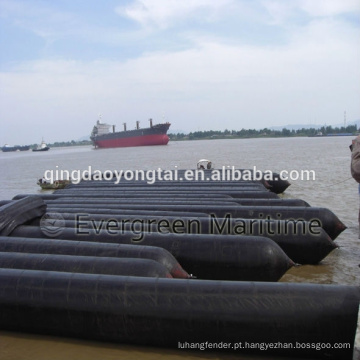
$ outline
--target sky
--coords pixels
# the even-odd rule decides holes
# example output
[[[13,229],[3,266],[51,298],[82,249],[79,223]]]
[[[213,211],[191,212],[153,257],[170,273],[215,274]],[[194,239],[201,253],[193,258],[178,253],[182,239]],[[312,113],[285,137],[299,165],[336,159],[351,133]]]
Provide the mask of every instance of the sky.
[[[42,138],[47,142],[76,140],[91,133],[92,128],[101,113],[103,122],[116,125],[119,130],[125,121],[129,130],[140,120],[140,127],[147,127],[149,117],[156,123],[170,121],[172,131],[226,130],[256,129],[293,124],[313,124],[317,126],[343,124],[345,110],[348,123],[360,119],[360,0],[69,0],[0,0],[0,145],[21,145],[39,143]]]

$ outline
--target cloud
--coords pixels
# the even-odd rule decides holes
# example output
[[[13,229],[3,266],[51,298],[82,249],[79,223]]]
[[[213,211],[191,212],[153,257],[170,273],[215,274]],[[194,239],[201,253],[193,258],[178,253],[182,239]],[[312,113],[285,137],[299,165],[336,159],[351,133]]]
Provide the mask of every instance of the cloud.
[[[61,14],[67,11],[53,12],[53,18],[46,10],[41,14],[50,16],[37,28],[30,15],[38,9],[30,10],[28,19],[22,13],[26,7],[12,9],[12,18],[32,29],[43,29],[54,36],[66,36],[62,45],[69,43],[70,51],[66,53],[57,46],[55,56],[38,58],[6,63],[0,75],[0,98],[1,118],[5,119],[0,136],[0,144],[38,142],[41,135],[49,142],[76,139],[89,133],[100,111],[105,121],[120,126],[126,120],[130,129],[137,119],[146,125],[148,116],[159,122],[164,113],[174,128],[183,130],[261,128],[266,126],[296,123],[308,123],[316,118],[318,124],[337,124],[346,109],[349,121],[359,118],[358,106],[360,67],[359,28],[345,16],[354,6],[352,0],[345,1],[343,6],[331,6],[319,1],[316,6],[304,0],[255,2],[256,7],[244,6],[250,2],[188,1],[169,1],[169,6],[154,0],[138,0],[116,11],[135,21],[143,27],[136,30],[117,16],[113,17],[114,32],[100,21],[93,26],[87,18],[76,26],[71,23],[79,14],[64,17],[64,28],[62,33]],[[189,18],[212,21],[211,26],[178,27]],[[78,57],[74,49],[84,52],[84,43],[94,49],[95,57]],[[278,31],[285,40],[270,41]],[[129,51],[129,56],[114,56],[115,51],[122,53]],[[223,33],[218,32],[221,20]],[[264,12],[265,6],[273,12]],[[115,26],[120,19],[121,26]],[[95,40],[99,46],[92,46]],[[50,27],[52,18],[55,25]]]
[[[152,28],[164,30],[175,26],[182,22],[196,19],[199,21],[213,21],[221,19],[223,13],[237,15],[240,22],[246,20],[246,16],[251,16],[253,21],[264,20],[261,7],[266,10],[270,18],[268,22],[273,25],[278,25],[301,20],[301,17],[305,15],[309,17],[330,17],[348,13],[360,11],[360,2],[357,0],[293,0],[289,1],[283,0],[265,0],[248,2],[244,1],[224,0],[220,1],[216,0],[189,0],[185,1],[171,0],[167,0],[165,5],[163,0],[135,0],[127,6],[119,6],[114,10],[120,15],[126,17],[134,21],[143,27],[151,29]]]
[[[230,4],[233,3],[233,0],[224,0],[220,1],[216,0],[189,0],[185,1],[173,0],[167,0],[165,4],[163,0],[137,0],[131,4],[125,7],[117,7],[116,12],[121,15],[129,18],[145,27],[154,27],[162,29],[171,27],[179,21],[197,14],[199,17],[208,21],[216,16],[217,13]]]
[[[295,0],[288,1],[270,0],[264,0],[260,3],[267,11],[270,16],[270,23],[274,25],[282,25],[296,21],[302,20],[304,14],[308,16],[308,21],[315,17],[331,17],[338,16],[343,14],[360,12],[360,2],[357,0]]]
[[[336,0],[316,0],[318,1],[310,0],[299,0],[299,8],[302,9],[312,16],[320,16],[320,17],[341,15],[345,13],[358,12],[360,9],[360,2],[357,0],[346,0],[342,1]]]
[[[296,123],[308,123],[315,116],[319,122],[330,124],[338,123],[342,117],[343,111],[347,110],[349,121],[354,119],[360,87],[357,80],[360,76],[359,64],[360,56],[357,44],[357,30],[340,22],[324,19],[310,24],[294,34],[287,45],[266,47],[222,42],[218,39],[200,39],[194,47],[178,51],[154,51],[126,61],[102,60],[87,62],[82,61],[54,60],[28,62],[6,73],[0,74],[2,97],[2,117],[8,120],[14,131],[18,136],[17,128],[21,127],[20,120],[35,125],[25,135],[36,134],[39,128],[44,130],[48,142],[80,137],[89,133],[98,113],[102,111],[105,121],[119,125],[126,120],[129,125],[139,119],[145,125],[147,116],[159,121],[164,113],[174,126],[188,131],[200,129],[236,129]],[[51,130],[46,126],[51,119]]]

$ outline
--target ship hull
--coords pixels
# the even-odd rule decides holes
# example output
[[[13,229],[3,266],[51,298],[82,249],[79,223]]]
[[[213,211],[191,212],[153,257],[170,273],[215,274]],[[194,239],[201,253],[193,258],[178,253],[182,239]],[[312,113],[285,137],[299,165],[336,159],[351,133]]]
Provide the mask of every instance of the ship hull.
[[[45,148],[32,149],[33,152],[40,152],[47,151],[51,148],[47,147],[43,147]]]
[[[124,138],[104,139],[100,139],[94,140],[95,147],[102,148],[126,147],[146,146],[159,145],[167,145],[169,138],[166,134],[154,134],[150,135],[146,135],[134,137]]]

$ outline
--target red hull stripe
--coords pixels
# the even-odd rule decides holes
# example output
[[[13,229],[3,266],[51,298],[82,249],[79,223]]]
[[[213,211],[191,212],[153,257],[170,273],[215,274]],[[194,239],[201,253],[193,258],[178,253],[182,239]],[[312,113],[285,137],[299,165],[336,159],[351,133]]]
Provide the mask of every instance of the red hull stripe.
[[[151,135],[145,135],[136,137],[122,138],[102,140],[96,140],[95,144],[97,147],[102,148],[126,147],[144,146],[159,145],[167,145],[169,138],[166,134],[153,134]]]

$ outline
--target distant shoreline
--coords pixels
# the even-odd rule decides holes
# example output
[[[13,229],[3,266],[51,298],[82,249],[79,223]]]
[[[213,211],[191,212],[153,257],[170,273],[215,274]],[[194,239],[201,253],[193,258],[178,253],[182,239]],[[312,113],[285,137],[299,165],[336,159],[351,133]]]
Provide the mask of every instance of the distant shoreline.
[[[226,140],[235,139],[267,139],[272,138],[270,139],[279,138],[297,138],[304,137],[325,138],[335,137],[350,136],[359,136],[359,132],[354,134],[332,134],[319,136],[315,135],[311,136],[309,135],[305,135],[283,136],[276,136],[272,135],[262,136],[221,136],[215,137],[193,138],[191,139],[187,138],[183,138],[179,139],[170,137],[171,142],[172,141],[183,141],[204,140],[218,140],[223,139],[221,140],[228,139]]]
[[[216,131],[212,130],[206,131],[199,131],[187,133],[172,133],[168,134],[171,141],[209,140],[224,139],[241,139],[264,138],[304,137],[323,137],[346,136],[355,136],[360,135],[356,125],[348,125],[350,126],[338,128],[339,127],[332,128],[331,126],[323,127],[317,129],[313,128],[306,129],[304,128],[296,130],[291,130],[284,128],[281,130],[273,130],[266,128],[260,130],[250,129],[237,131],[233,130]],[[92,145],[91,140],[86,140],[78,141],[73,140],[69,141],[57,142],[47,145],[51,148],[74,146],[85,146]],[[28,145],[31,149],[36,147],[37,143],[36,144]]]

